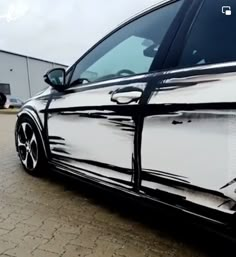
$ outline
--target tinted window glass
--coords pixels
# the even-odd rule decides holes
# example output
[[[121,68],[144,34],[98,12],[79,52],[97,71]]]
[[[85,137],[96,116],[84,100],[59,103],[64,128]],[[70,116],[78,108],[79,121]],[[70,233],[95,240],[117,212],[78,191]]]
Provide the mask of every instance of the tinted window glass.
[[[76,66],[71,82],[73,84],[81,83],[81,79],[85,79],[86,82],[90,81],[90,82],[112,78],[148,72],[153,60],[166,33],[178,11],[183,1],[181,0],[150,13],[132,22],[116,32],[106,39],[94,49],[82,60]]]
[[[236,17],[236,0],[222,0],[218,1],[206,0],[205,1],[195,22],[190,33],[185,47],[181,57],[179,65],[184,66],[190,66],[202,64],[210,64],[215,63],[232,61],[236,61],[236,35],[235,31]]]

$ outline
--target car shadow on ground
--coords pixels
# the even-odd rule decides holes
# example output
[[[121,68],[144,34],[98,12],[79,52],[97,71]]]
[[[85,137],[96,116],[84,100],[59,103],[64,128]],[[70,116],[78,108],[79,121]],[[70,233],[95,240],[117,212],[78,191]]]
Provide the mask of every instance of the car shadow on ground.
[[[210,230],[198,223],[193,223],[189,220],[178,216],[171,215],[150,206],[147,206],[140,202],[132,200],[119,194],[113,193],[108,193],[108,191],[95,187],[53,172],[49,172],[51,173],[44,179],[48,180],[53,184],[58,184],[63,187],[67,191],[71,191],[76,195],[84,197],[88,199],[89,203],[103,208],[108,211],[119,215],[128,220],[128,221],[140,223],[146,227],[156,231],[156,234],[161,235],[168,240],[175,241],[181,244],[186,245],[194,251],[201,251],[204,256],[215,257],[235,257],[235,243],[232,239],[226,238]]]

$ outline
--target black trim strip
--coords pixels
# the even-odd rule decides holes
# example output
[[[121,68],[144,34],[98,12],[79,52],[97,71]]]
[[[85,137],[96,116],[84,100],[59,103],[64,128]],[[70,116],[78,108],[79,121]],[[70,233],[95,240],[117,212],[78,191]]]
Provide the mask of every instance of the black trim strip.
[[[152,172],[149,171],[145,169],[141,171],[144,172],[147,174],[149,174],[153,176],[157,176],[159,179],[160,177],[172,179],[177,181],[190,184],[190,182],[189,181],[178,177],[179,176],[173,175],[169,175],[162,172],[160,174],[158,171]]]
[[[80,159],[64,156],[58,155],[53,153],[52,156],[54,158],[60,160],[65,160],[63,161],[71,160],[77,162],[83,163],[95,166],[102,168],[113,170],[120,173],[129,175],[133,175],[133,173],[132,169],[124,168],[119,167],[114,165],[109,164],[95,161],[91,160]]]
[[[139,112],[140,114],[141,110],[141,107],[138,105],[134,105],[126,106],[128,105],[123,106],[113,105],[105,106],[78,106],[72,107],[54,108],[50,108],[47,110],[42,110],[39,112],[44,113],[59,113],[62,115],[78,115],[79,117],[79,113],[75,113],[78,111],[95,111],[93,110],[100,111],[113,111],[114,113],[115,114],[110,113],[109,116],[115,115],[116,116],[122,115],[123,116],[129,116],[133,117],[133,114]]]
[[[165,185],[166,186],[168,186],[181,189],[183,188],[183,189],[185,188],[200,192],[205,193],[206,193],[224,198],[225,199],[229,199],[223,193],[216,191],[199,187],[191,184],[189,183],[183,182],[179,180],[175,180],[167,178],[159,177],[161,176],[151,174],[149,173],[143,172],[142,175],[142,180],[146,180],[147,181]]]
[[[220,103],[195,103],[187,104],[182,103],[178,104],[151,104],[144,106],[144,110],[145,116],[149,116],[171,114],[176,114],[182,111],[188,111],[209,110],[213,110],[211,111],[218,110],[231,110],[235,109],[235,115],[236,113],[236,102],[222,102]]]
[[[93,179],[97,179],[98,180],[103,178],[108,179],[112,181],[112,180],[118,183],[126,185],[132,187],[133,185],[132,181],[127,181],[112,177],[105,176],[98,173],[92,172],[89,170],[82,168],[78,168],[74,166],[67,163],[62,163],[56,159],[53,158],[51,161],[52,165],[54,163],[56,166],[59,165],[65,169],[66,170],[76,170],[76,173],[78,173],[78,175],[82,175],[81,171],[84,171],[90,173],[92,175],[99,176],[99,178],[95,178],[91,176]],[[89,177],[89,175],[85,175],[88,177]],[[110,183],[112,182],[107,182]]]
[[[152,174],[152,173],[156,173],[167,176],[173,177],[180,178],[182,179],[187,178],[187,177],[175,174],[173,174],[171,173],[158,170],[148,169],[143,169],[144,172],[148,172]]]

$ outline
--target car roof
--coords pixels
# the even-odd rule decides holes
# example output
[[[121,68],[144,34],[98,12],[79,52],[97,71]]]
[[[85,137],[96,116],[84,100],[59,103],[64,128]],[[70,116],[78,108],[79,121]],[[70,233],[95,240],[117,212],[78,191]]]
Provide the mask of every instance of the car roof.
[[[168,3],[175,2],[178,0],[163,0],[159,1],[159,2],[155,4],[150,6],[151,7],[146,8],[125,20],[121,23],[114,29],[111,29],[113,30],[109,32],[112,32],[122,26],[134,19],[139,18],[137,17],[142,16],[154,10],[163,5],[167,4]]]

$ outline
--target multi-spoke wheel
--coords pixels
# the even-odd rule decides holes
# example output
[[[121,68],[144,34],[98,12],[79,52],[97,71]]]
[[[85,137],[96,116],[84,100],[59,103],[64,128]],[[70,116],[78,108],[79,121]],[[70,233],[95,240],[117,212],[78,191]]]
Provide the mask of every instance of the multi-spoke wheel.
[[[26,171],[34,175],[41,175],[44,171],[43,165],[45,164],[45,156],[43,151],[42,144],[39,134],[39,133],[35,125],[30,118],[26,117],[23,117],[18,123],[16,130],[16,144],[19,156],[20,159]]]

